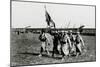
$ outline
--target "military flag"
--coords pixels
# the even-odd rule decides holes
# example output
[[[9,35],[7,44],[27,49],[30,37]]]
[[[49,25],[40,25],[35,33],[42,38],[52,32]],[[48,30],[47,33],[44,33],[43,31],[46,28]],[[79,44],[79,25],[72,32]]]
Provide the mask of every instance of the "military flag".
[[[46,9],[46,5],[45,8],[45,14],[47,25],[50,27],[54,27],[55,29],[55,24],[51,17],[50,16]]]

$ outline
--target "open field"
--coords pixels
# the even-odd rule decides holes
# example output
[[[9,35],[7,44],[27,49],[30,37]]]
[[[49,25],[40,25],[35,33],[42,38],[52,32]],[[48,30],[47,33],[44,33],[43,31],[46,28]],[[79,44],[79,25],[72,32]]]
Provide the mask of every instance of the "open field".
[[[11,50],[11,66],[20,65],[27,65],[42,64],[61,63],[77,62],[90,61],[95,61],[96,59],[96,40],[95,36],[82,36],[84,40],[86,47],[86,52],[82,53],[84,54],[78,57],[71,57],[67,58],[63,61],[61,61],[61,57],[60,55],[56,55],[56,56],[57,57],[53,58],[50,56],[48,56],[44,53],[43,57],[39,58],[38,56],[40,49],[40,47],[41,43],[38,39],[39,34],[34,34],[29,32],[29,33],[22,34],[18,35],[13,32],[11,32],[11,48],[10,46]]]

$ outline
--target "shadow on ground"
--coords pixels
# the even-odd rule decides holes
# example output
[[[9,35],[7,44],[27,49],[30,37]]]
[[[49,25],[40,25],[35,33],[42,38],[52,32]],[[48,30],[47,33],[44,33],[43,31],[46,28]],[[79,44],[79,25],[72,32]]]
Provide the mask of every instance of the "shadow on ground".
[[[52,56],[46,54],[42,54],[42,57],[44,57],[56,59],[62,59],[62,57],[60,56],[56,57],[52,57]],[[31,53],[26,52],[22,53],[18,53],[18,54],[22,54],[27,55],[39,56],[39,53]]]

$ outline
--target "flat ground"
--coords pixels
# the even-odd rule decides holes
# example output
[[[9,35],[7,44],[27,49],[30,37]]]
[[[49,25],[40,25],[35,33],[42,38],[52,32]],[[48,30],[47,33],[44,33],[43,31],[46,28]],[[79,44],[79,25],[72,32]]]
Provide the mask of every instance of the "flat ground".
[[[91,61],[95,61],[96,59],[96,43],[95,43],[96,41],[95,36],[82,36],[84,40],[86,47],[86,52],[84,52],[81,56],[77,57],[73,57],[65,58],[65,60],[63,61],[61,61],[61,57],[60,55],[56,55],[56,56],[55,58],[50,57],[52,56],[47,56],[44,52],[44,54],[40,59],[38,56],[40,49],[40,47],[41,43],[38,39],[39,34],[35,34],[31,33],[23,34],[18,35],[13,32],[11,34],[11,55],[10,53],[11,57],[11,66],[20,65],[27,65],[42,64],[47,64],[51,63],[49,64],[56,63],[62,63],[77,62]]]

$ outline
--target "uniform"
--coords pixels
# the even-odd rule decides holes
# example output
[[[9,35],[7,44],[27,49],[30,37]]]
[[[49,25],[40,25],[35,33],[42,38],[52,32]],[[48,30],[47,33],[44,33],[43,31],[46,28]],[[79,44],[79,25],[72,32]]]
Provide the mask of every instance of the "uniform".
[[[76,48],[76,52],[79,54],[83,53],[82,52],[82,46],[84,46],[84,43],[82,38],[79,34],[78,32],[75,39],[76,46],[75,44]]]

